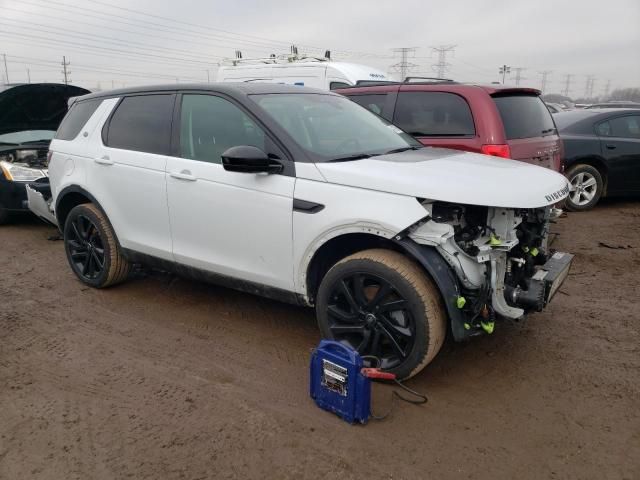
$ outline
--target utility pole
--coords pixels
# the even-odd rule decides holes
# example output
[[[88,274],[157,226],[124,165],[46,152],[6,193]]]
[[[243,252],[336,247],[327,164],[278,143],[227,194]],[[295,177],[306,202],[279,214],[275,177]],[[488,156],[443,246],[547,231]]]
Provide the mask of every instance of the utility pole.
[[[572,74],[567,74],[565,77],[565,85],[564,89],[562,93],[565,97],[569,97],[570,87],[572,79],[575,76]]]
[[[538,73],[542,76],[541,81],[541,88],[542,94],[544,94],[546,90],[547,80],[548,76],[553,72],[550,70],[544,70],[539,72]]]
[[[514,67],[513,69],[515,72],[515,77],[510,77],[515,80],[515,85],[518,86],[520,85],[520,82],[527,78],[522,76],[522,72],[527,69],[523,67]]]
[[[500,66],[499,72],[502,76],[502,84],[506,83],[505,82],[505,76],[511,71],[511,67],[505,64],[501,68]]]
[[[450,64],[446,62],[447,54],[450,53],[454,56],[456,45],[440,45],[431,47],[432,53],[438,53],[438,62],[432,65],[432,69],[437,72],[437,78],[444,78],[446,72],[449,68]]]
[[[27,73],[28,81],[29,85],[31,83],[30,76],[30,69],[28,68],[26,69]]]
[[[414,53],[418,49],[415,47],[403,47],[393,49],[393,51],[401,54],[401,60],[397,63],[390,66],[395,72],[399,72],[401,81],[404,81],[411,70],[418,65],[408,62],[409,54]]]
[[[207,74],[207,83],[210,83],[210,74],[209,69],[206,70]]]
[[[6,54],[3,54],[3,55],[5,70],[6,84],[8,84],[10,83],[9,78],[7,64],[6,58]]]
[[[70,64],[71,63],[66,61],[66,56],[63,56],[63,61],[61,65],[63,66],[63,70],[62,72],[64,76],[64,82],[67,86],[70,82],[71,84],[71,79],[69,77],[70,73],[71,73],[67,68]]]

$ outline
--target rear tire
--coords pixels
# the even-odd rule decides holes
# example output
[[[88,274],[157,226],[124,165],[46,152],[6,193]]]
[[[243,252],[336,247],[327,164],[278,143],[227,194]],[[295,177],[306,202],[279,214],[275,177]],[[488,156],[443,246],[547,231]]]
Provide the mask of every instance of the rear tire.
[[[114,232],[104,213],[91,203],[76,206],[69,213],[65,222],[64,231],[64,243],[68,261],[73,271],[83,283],[95,288],[104,288],[125,281],[131,269],[130,263],[123,257]]]
[[[571,185],[569,194],[565,201],[565,206],[567,210],[574,211],[584,211],[593,208],[602,196],[604,188],[604,184],[602,176],[596,168],[590,165],[584,164],[578,164],[570,168],[565,174]]]
[[[400,379],[414,376],[433,360],[444,342],[447,319],[439,291],[425,272],[414,262],[400,253],[391,250],[371,249],[354,254],[335,264],[323,278],[317,295],[316,310],[319,327],[324,338],[336,340],[355,349],[362,355],[372,355],[381,359],[383,369],[396,374]]]

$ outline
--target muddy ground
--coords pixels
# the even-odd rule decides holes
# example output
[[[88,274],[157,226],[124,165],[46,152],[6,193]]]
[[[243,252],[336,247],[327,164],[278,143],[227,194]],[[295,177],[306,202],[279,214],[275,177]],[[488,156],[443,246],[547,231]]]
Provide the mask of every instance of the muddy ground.
[[[162,274],[140,275],[121,286],[101,291],[86,288],[70,273],[61,242],[47,239],[57,231],[28,218],[0,229],[0,479],[230,478],[511,479],[640,479],[640,201],[607,202],[590,213],[571,214],[553,227],[559,235],[553,247],[577,253],[571,275],[548,310],[524,322],[499,325],[494,334],[463,345],[448,343],[432,365],[408,383],[412,388],[429,393],[429,405],[398,404],[388,420],[353,427],[318,409],[308,397],[308,353],[319,339],[312,311]],[[391,386],[374,386],[374,410],[383,411],[388,407]]]

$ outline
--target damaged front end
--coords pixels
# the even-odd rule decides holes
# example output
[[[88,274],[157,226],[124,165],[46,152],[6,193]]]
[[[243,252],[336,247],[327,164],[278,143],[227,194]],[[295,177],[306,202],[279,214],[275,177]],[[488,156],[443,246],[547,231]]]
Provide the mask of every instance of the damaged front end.
[[[406,230],[404,234],[419,245],[434,247],[455,274],[458,286],[455,298],[445,298],[450,311],[457,308],[457,315],[450,315],[452,322],[452,331],[456,340],[460,340],[483,333],[492,333],[496,319],[519,319],[529,312],[542,311],[553,297],[568,274],[573,255],[565,253],[551,251],[548,247],[549,224],[561,211],[550,206],[536,209],[504,208],[454,204],[421,200],[429,215]]]

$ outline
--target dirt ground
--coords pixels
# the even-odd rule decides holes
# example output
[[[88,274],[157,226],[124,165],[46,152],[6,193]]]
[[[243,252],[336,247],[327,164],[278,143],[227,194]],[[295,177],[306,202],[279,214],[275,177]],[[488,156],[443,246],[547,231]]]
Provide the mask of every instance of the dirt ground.
[[[590,213],[570,214],[553,227],[559,235],[552,246],[577,254],[571,275],[547,311],[519,323],[500,324],[494,334],[463,345],[447,343],[435,362],[408,384],[427,393],[431,401],[423,407],[398,403],[388,420],[353,427],[317,408],[308,396],[308,355],[319,339],[312,311],[162,274],[141,275],[118,287],[100,291],[86,288],[75,279],[65,260],[62,242],[47,240],[57,231],[30,219],[0,228],[0,479],[232,478],[507,479],[639,479],[640,472],[640,201],[607,202]],[[382,413],[389,404],[391,387],[375,385],[374,409]]]

